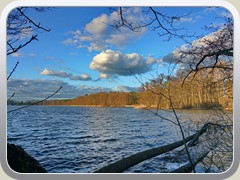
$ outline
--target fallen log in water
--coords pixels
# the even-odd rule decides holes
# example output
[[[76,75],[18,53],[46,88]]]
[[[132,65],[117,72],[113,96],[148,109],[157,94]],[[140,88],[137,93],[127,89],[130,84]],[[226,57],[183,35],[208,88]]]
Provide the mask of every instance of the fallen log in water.
[[[151,158],[157,156],[175,149],[183,145],[184,141],[182,140],[181,140],[174,143],[167,145],[151,149],[138,153],[132,155],[128,157],[122,159],[114,163],[108,165],[99,169],[99,170],[94,171],[94,173],[120,173],[137,164],[141,162]],[[205,123],[203,127],[194,134],[186,138],[185,138],[185,142],[191,141],[188,143],[188,147],[191,147],[197,144],[199,138],[202,134],[206,132],[210,125],[220,127],[224,126],[223,125],[211,123]],[[193,166],[189,163],[171,172],[174,173],[184,173],[191,172],[196,164],[206,157],[210,150],[208,150],[200,156],[196,158],[192,158],[194,159]]]
[[[159,147],[158,147],[141,152],[122,159],[114,163],[108,165],[96,171],[93,172],[95,173],[120,173],[137,164],[141,162],[151,158],[162,154],[166,152],[170,151],[183,145],[184,143],[183,139],[174,143],[167,145]],[[197,134],[194,134],[190,136],[186,138],[185,138],[185,142],[187,142],[194,138],[194,136]]]
[[[189,147],[191,147],[195,145],[196,144],[197,144],[199,137],[204,133],[205,133],[210,126],[221,128],[223,128],[227,126],[228,126],[230,125],[225,125],[217,124],[209,122],[205,124],[204,124],[202,128],[201,126],[201,129],[197,131],[196,135],[195,136],[192,140],[189,141],[188,146]]]
[[[193,161],[193,167],[191,163],[187,163],[186,165],[182,166],[181,167],[170,172],[171,173],[188,173],[192,172],[194,167],[201,161],[205,158],[210,151],[211,150],[207,151],[203,154],[197,158],[196,157]]]
[[[194,138],[192,139],[191,140],[188,144],[188,147],[194,146],[197,142],[200,136],[205,132],[206,132],[206,131],[209,126],[210,124],[211,126],[211,123],[208,123],[204,124],[204,126],[199,130],[198,130]]]

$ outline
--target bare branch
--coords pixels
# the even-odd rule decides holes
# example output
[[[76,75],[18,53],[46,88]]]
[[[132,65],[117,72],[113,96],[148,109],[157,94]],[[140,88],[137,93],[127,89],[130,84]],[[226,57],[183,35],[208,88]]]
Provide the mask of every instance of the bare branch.
[[[36,102],[29,105],[28,105],[18,108],[8,111],[7,113],[11,113],[25,108],[36,105],[37,104],[41,103],[45,101],[53,96],[59,92],[62,88],[62,85],[59,89],[52,94],[42,100]]]
[[[20,44],[17,48],[13,48],[9,43],[7,44],[11,47],[12,51],[8,52],[7,55],[9,55],[15,53],[21,49],[22,48],[29,44],[34,40],[39,40],[35,37],[37,37],[37,35],[33,35],[28,41],[23,44]]]
[[[115,12],[119,16],[119,20],[115,20],[112,25],[111,23],[110,25],[120,31],[121,27],[125,27],[129,29],[134,32],[139,32],[147,28],[152,31],[159,30],[157,34],[161,37],[166,37],[166,41],[168,41],[174,37],[179,38],[186,42],[188,37],[194,37],[196,38],[201,36],[196,36],[195,33],[194,33],[190,35],[188,34],[185,27],[180,27],[179,29],[175,23],[179,21],[183,18],[190,15],[192,13],[191,12],[181,15],[170,16],[162,13],[154,7],[142,8],[142,12],[143,13],[138,16],[146,17],[147,15],[147,18],[143,20],[139,17],[139,21],[130,21],[132,20],[127,18],[127,10],[131,8],[127,7],[129,8],[124,8],[120,7],[119,9],[117,8],[109,8],[111,13]]]
[[[7,101],[11,100],[14,96],[15,95],[15,91],[8,99]]]
[[[21,14],[28,20],[29,20],[29,22],[33,24],[33,25],[39,29],[41,29],[48,32],[52,29],[42,27],[41,25],[40,27],[40,23],[38,24],[37,24],[25,14],[22,10],[22,8],[17,8],[17,9],[20,13]]]
[[[12,75],[16,69],[19,63],[19,62],[18,60],[14,67],[10,73],[7,78],[8,81],[9,79]]]
[[[232,47],[228,49],[225,49],[215,52],[204,55],[198,62],[196,65],[196,70],[198,70],[199,65],[208,57],[216,56],[216,60],[215,65],[213,65],[214,68],[216,64],[217,64],[219,56],[222,55],[231,56],[231,57],[233,56],[233,52],[231,51],[233,51],[233,47]]]
[[[8,47],[7,54],[8,55],[12,54],[18,51],[27,45],[34,40],[37,40],[37,35],[32,35],[33,32],[37,32],[37,30],[42,30],[38,32],[49,32],[51,29],[43,27],[39,22],[38,24],[31,19],[28,15],[27,13],[29,9],[34,9],[38,12],[42,12],[46,9],[50,9],[48,8],[32,8],[20,7],[15,9],[9,14],[7,21],[7,34],[8,38],[7,43]],[[25,38],[29,40],[24,40]]]

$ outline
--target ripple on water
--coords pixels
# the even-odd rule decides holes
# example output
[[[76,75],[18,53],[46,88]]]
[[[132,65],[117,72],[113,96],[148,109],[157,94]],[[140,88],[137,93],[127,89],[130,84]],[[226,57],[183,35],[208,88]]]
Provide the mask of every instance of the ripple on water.
[[[56,173],[63,173],[77,172],[84,173],[92,171],[138,152],[148,149],[155,146],[169,143],[176,140],[176,128],[167,122],[161,121],[154,115],[149,114],[143,110],[139,110],[132,108],[104,108],[82,107],[54,106],[50,107],[38,106],[24,109],[16,116],[10,118],[8,124],[8,142],[22,145],[24,149],[37,159],[49,172]],[[159,160],[154,161],[147,161],[131,169],[131,172],[159,172]]]

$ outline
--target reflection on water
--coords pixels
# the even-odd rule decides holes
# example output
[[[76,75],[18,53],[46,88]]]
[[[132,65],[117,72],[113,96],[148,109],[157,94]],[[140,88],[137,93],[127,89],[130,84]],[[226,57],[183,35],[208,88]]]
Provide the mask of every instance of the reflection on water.
[[[130,155],[153,147],[170,143],[180,139],[181,137],[177,127],[171,123],[163,120],[146,110],[127,108],[72,107],[68,106],[34,106],[17,112],[17,114],[9,114],[7,123],[8,131],[7,129],[8,142],[20,145],[31,155],[37,159],[49,172],[62,172],[66,173],[77,172],[82,173],[91,172],[103,166]],[[202,116],[207,114],[200,111],[178,111],[179,116],[185,120],[185,126],[190,120],[199,121]],[[146,163],[138,167],[132,172],[159,172],[159,165],[152,163]],[[166,117],[172,118],[172,113],[165,111],[160,113]],[[16,107],[7,107],[10,109]]]

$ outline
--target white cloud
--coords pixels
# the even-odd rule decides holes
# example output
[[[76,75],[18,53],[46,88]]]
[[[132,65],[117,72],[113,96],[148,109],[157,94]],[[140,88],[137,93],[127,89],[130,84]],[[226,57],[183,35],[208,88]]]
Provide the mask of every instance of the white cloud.
[[[205,15],[209,15],[208,14],[216,12],[219,8],[217,7],[207,7],[209,8],[205,8],[203,12]]]
[[[120,85],[119,86],[115,86],[114,89],[114,91],[125,92],[134,92],[139,91],[139,88],[135,87],[132,87]]]
[[[36,80],[28,79],[10,79],[8,82],[8,97],[10,97],[14,92],[16,93],[13,99],[14,100],[20,101],[37,100],[43,99],[55,92],[58,89],[62,86],[62,89],[55,95],[50,99],[63,99],[74,98],[78,96],[100,92],[106,91],[110,91],[112,89],[98,86],[84,86],[86,85],[76,86],[70,85],[69,83],[60,81],[58,80],[52,80],[40,79]]]
[[[233,41],[231,33],[232,31],[231,27],[224,27],[215,32],[212,33],[194,41],[189,45],[184,44],[179,48],[170,53],[164,57],[163,56],[163,61],[166,62],[177,62],[183,64],[181,65],[189,64],[190,61],[193,64],[197,63],[201,58],[207,54],[214,53],[214,52],[226,49],[233,47]],[[208,60],[210,61],[206,61],[206,63],[212,63],[211,59]]]
[[[106,14],[102,14],[94,19],[90,22],[86,24],[83,30],[70,31],[66,34],[70,34],[73,36],[67,39],[62,43],[69,45],[74,45],[78,48],[82,48],[86,47],[90,52],[94,50],[99,51],[105,50],[109,48],[113,45],[118,47],[122,47],[131,42],[137,40],[146,32],[146,28],[141,28],[138,32],[134,32],[129,29],[125,27],[120,27],[122,28],[117,29],[111,26],[115,23],[121,19],[117,12],[113,12],[108,15]],[[142,9],[140,8],[124,8],[124,18],[131,23],[136,24],[141,23],[148,17],[144,13],[140,13]]]
[[[135,40],[141,37],[142,35],[145,31],[137,32],[132,32],[128,30],[125,29],[124,31],[120,31],[123,33],[114,33],[109,36],[105,41],[107,43],[112,44],[117,46],[121,46],[120,47],[125,45],[131,41],[131,40]]]
[[[93,38],[90,36],[84,35],[86,36],[81,36],[78,38],[82,41],[93,41]]]
[[[183,23],[187,24],[185,23],[195,23],[199,21],[201,18],[202,20],[202,16],[200,15],[196,15],[192,16],[194,15],[190,16],[191,15],[184,17],[182,17],[176,21],[175,20],[175,25],[182,25]]]
[[[52,76],[60,78],[67,78],[71,80],[78,81],[88,81],[93,79],[88,75],[86,74],[81,74],[80,76],[71,74],[72,73],[68,73],[64,71],[52,70],[45,69],[39,74],[46,76]]]
[[[100,72],[100,78],[106,78],[113,75],[129,76],[129,75],[145,73],[151,70],[152,65],[157,62],[154,58],[150,57],[145,58],[142,56],[136,53],[128,54],[122,54],[121,52],[117,51],[110,50],[106,50],[95,56],[90,64],[90,68],[94,70],[96,70]]]
[[[92,86],[80,85],[80,89],[84,90],[89,93],[104,92],[108,92],[112,90],[113,89],[99,86]]]
[[[104,79],[108,79],[109,77],[109,75],[108,74],[100,73],[99,74],[99,78]]]
[[[30,38],[33,34],[34,30],[30,27],[31,28],[24,28],[20,30],[20,35],[19,33],[20,40],[25,40],[23,39]]]
[[[182,19],[181,17],[179,21],[182,22],[189,22],[193,21],[193,17],[182,17]]]
[[[78,44],[78,40],[76,39],[71,38],[67,38],[64,42],[63,40],[63,44],[70,45],[77,45]]]
[[[222,12],[220,15],[221,17],[228,18],[233,18],[232,14],[228,11],[224,11],[226,12]]]
[[[94,35],[104,35],[106,33],[107,29],[107,24],[105,23],[108,23],[108,16],[105,14],[103,14],[98,17],[94,18],[91,22],[86,25],[85,28],[87,31],[88,32]]]
[[[212,13],[216,13],[217,15],[217,17],[222,17],[233,18],[231,12],[230,12],[226,9],[219,7],[208,7],[210,8],[205,8],[203,12],[205,15],[208,15]]]
[[[19,52],[16,52],[10,55],[15,58],[23,57],[23,54]]]
[[[20,79],[12,79],[8,81],[8,96],[10,96],[13,92],[17,92],[16,93],[13,99],[14,100],[23,101],[41,99],[45,98],[55,92],[60,86],[64,87],[51,99],[71,98],[75,97],[79,95],[79,93],[78,89],[74,86],[72,86],[65,82],[63,82],[56,80],[46,80],[38,79],[40,80]]]
[[[81,31],[79,30],[75,31],[68,31],[67,34],[77,35],[81,35]]]
[[[28,57],[36,57],[37,55],[33,53],[26,54],[21,52],[16,52],[12,54],[11,53],[11,57],[17,58]]]
[[[84,48],[88,48],[88,46],[87,45],[83,45],[81,44],[76,47],[78,49]]]
[[[103,43],[97,41],[90,43],[90,44],[88,48],[89,53],[90,52],[94,50],[97,51],[101,51],[105,49],[106,47],[107,46]]]

